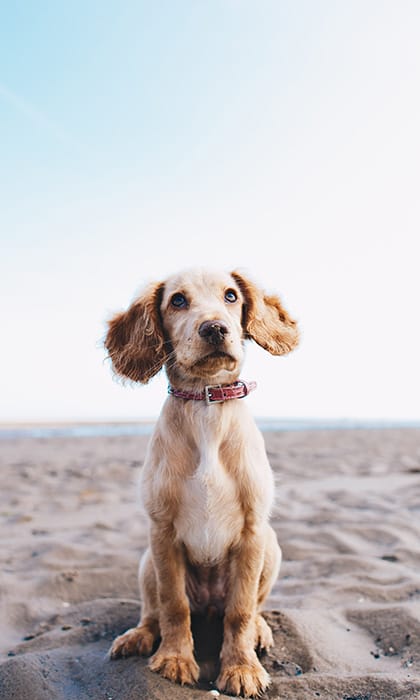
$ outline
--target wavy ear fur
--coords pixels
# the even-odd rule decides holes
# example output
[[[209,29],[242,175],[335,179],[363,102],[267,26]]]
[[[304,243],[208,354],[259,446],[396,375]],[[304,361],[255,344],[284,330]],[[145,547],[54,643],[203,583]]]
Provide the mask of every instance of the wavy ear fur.
[[[166,360],[167,354],[163,329],[159,310],[164,286],[162,282],[149,286],[141,296],[133,302],[127,311],[116,314],[109,322],[104,345],[108,351],[115,372],[136,382],[147,383],[153,376],[159,372]]]
[[[281,355],[291,352],[299,343],[299,333],[296,321],[292,319],[282,305],[277,296],[268,296],[260,288],[237,272],[231,272],[233,277],[243,293],[245,300],[242,323],[246,337],[252,339],[262,347],[274,355]]]

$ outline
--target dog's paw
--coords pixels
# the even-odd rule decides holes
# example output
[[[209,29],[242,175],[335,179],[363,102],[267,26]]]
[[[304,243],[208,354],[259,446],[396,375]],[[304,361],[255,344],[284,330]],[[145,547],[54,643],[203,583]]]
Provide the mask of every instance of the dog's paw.
[[[182,656],[178,654],[172,654],[161,652],[159,651],[150,659],[149,666],[152,671],[158,672],[167,679],[182,685],[193,685],[198,681],[199,675],[199,668],[193,656]]]
[[[143,625],[130,629],[120,636],[115,639],[109,652],[109,658],[114,659],[123,658],[135,655],[147,656],[151,654],[156,637],[155,635],[147,625]]]
[[[256,620],[256,640],[255,647],[258,651],[263,652],[267,651],[274,645],[273,637],[271,629],[266,621],[262,615],[258,614]]]
[[[216,682],[217,688],[221,691],[231,695],[250,697],[258,697],[266,690],[270,683],[270,677],[257,659],[249,663],[237,665],[228,665],[223,667],[219,676]]]

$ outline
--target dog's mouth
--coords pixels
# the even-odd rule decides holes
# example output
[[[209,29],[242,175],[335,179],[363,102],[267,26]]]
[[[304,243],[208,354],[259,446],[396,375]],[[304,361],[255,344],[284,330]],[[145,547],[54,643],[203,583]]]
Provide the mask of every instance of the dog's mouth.
[[[222,350],[215,350],[207,355],[203,355],[205,356],[200,358],[195,364],[200,365],[205,364],[211,360],[227,360],[231,362],[235,362],[235,358],[230,355]]]
[[[200,356],[190,363],[178,362],[170,368],[171,374],[178,373],[178,378],[184,381],[195,380],[209,380],[213,378],[221,372],[227,372],[229,377],[231,373],[237,371],[240,363],[240,358],[219,349]]]
[[[220,350],[216,350],[212,352],[199,359],[194,365],[199,367],[206,365],[210,363],[217,363],[221,364],[225,363],[229,365],[232,363],[236,363],[236,359],[230,354]]]

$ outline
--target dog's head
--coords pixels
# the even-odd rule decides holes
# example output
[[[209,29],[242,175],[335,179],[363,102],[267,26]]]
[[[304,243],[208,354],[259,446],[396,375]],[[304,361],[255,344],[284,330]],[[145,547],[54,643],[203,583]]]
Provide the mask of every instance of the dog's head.
[[[165,365],[168,376],[174,385],[198,387],[210,383],[230,383],[238,378],[244,355],[243,347],[245,339],[252,339],[272,354],[279,355],[290,352],[298,343],[297,323],[288,315],[277,296],[268,296],[250,280],[238,273],[218,273],[200,270],[191,270],[172,276],[165,281],[151,285],[137,298],[126,312],[119,313],[111,319],[105,342],[115,372],[134,381],[146,383]]]

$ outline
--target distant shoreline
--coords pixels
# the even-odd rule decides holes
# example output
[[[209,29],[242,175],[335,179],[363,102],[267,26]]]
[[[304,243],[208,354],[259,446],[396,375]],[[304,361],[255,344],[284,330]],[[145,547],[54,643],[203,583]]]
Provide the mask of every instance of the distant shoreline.
[[[146,419],[145,420],[109,421],[87,421],[27,422],[23,423],[11,422],[0,423],[0,440],[7,440],[31,438],[72,438],[89,437],[138,436],[151,435],[156,420]],[[420,429],[420,421],[382,420],[342,419],[310,419],[256,418],[257,425],[264,432],[291,431],[346,430],[375,430],[398,429]]]

